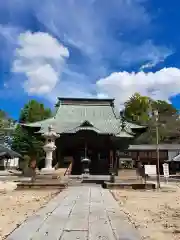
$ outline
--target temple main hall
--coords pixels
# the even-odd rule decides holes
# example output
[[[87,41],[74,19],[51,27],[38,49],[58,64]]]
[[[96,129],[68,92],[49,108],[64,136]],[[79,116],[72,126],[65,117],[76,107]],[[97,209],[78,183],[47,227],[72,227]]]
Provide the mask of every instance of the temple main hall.
[[[23,125],[32,129],[38,134],[42,134],[48,131],[48,127],[51,125],[56,133],[60,134],[60,137],[56,139],[56,149],[53,155],[53,163],[54,165],[58,163],[59,167],[63,167],[68,166],[71,162],[72,166],[72,173],[70,174],[78,175],[82,174],[82,159],[86,158],[90,159],[89,171],[91,175],[108,175],[112,171],[118,169],[118,151],[122,151],[128,148],[129,144],[131,144],[135,137],[144,131],[144,127],[125,120],[123,116],[115,106],[114,99],[65,98],[58,98],[58,101],[56,105],[56,112],[53,117],[45,120],[33,123],[27,123]]]

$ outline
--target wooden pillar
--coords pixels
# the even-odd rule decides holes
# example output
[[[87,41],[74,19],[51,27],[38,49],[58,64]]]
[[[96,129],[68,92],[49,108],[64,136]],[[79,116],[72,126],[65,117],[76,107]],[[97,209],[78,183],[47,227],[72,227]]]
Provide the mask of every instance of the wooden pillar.
[[[109,153],[109,173],[112,174],[110,173],[114,172],[116,165],[116,155],[114,143],[112,139],[110,138],[108,139]]]
[[[63,161],[61,153],[62,153],[62,148],[61,139],[60,138],[56,140],[56,156],[58,164],[59,167],[63,167]]]
[[[113,171],[113,166],[114,168],[113,161],[113,150],[110,150],[110,151],[109,155],[110,153],[109,158],[110,164],[110,168],[109,172],[112,173]]]
[[[114,150],[114,166],[116,174],[117,175],[118,175],[119,165],[119,158],[116,150]]]

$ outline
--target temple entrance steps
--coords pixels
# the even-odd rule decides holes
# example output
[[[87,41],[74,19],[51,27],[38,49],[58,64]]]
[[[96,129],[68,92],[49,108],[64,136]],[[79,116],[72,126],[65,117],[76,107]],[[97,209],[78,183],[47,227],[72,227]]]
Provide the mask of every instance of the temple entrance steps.
[[[91,175],[91,174],[84,176],[86,175],[80,174],[82,175],[69,175],[69,178],[72,179],[83,179],[98,180],[106,180],[106,181],[110,180],[110,175]]]
[[[68,184],[68,186],[78,186],[82,185],[82,180],[78,179],[69,179]]]
[[[104,183],[104,182],[108,181],[109,183],[110,179],[110,176],[108,175],[85,175],[87,176],[81,175],[69,175],[68,178],[68,185],[71,186],[93,185],[101,185],[101,187]]]

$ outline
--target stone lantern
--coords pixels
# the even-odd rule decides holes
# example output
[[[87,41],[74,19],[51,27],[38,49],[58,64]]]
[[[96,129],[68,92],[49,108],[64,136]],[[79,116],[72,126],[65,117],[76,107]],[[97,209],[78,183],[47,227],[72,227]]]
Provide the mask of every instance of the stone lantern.
[[[81,160],[83,171],[83,175],[84,177],[88,177],[89,175],[89,166],[91,162],[92,161],[88,158],[84,158]]]
[[[55,144],[55,140],[61,136],[55,132],[51,124],[48,128],[48,131],[41,135],[45,138],[45,144],[43,148],[46,154],[45,163],[45,168],[42,169],[43,172],[49,172],[49,173],[55,170],[54,169],[52,166],[53,155],[53,151],[54,152],[56,148]]]

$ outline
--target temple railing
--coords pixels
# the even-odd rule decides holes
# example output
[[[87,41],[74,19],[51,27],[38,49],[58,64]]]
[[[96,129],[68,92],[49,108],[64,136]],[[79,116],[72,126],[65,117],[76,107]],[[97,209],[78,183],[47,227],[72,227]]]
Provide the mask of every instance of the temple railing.
[[[69,175],[71,174],[72,170],[72,161],[66,170],[64,174],[64,176]]]

